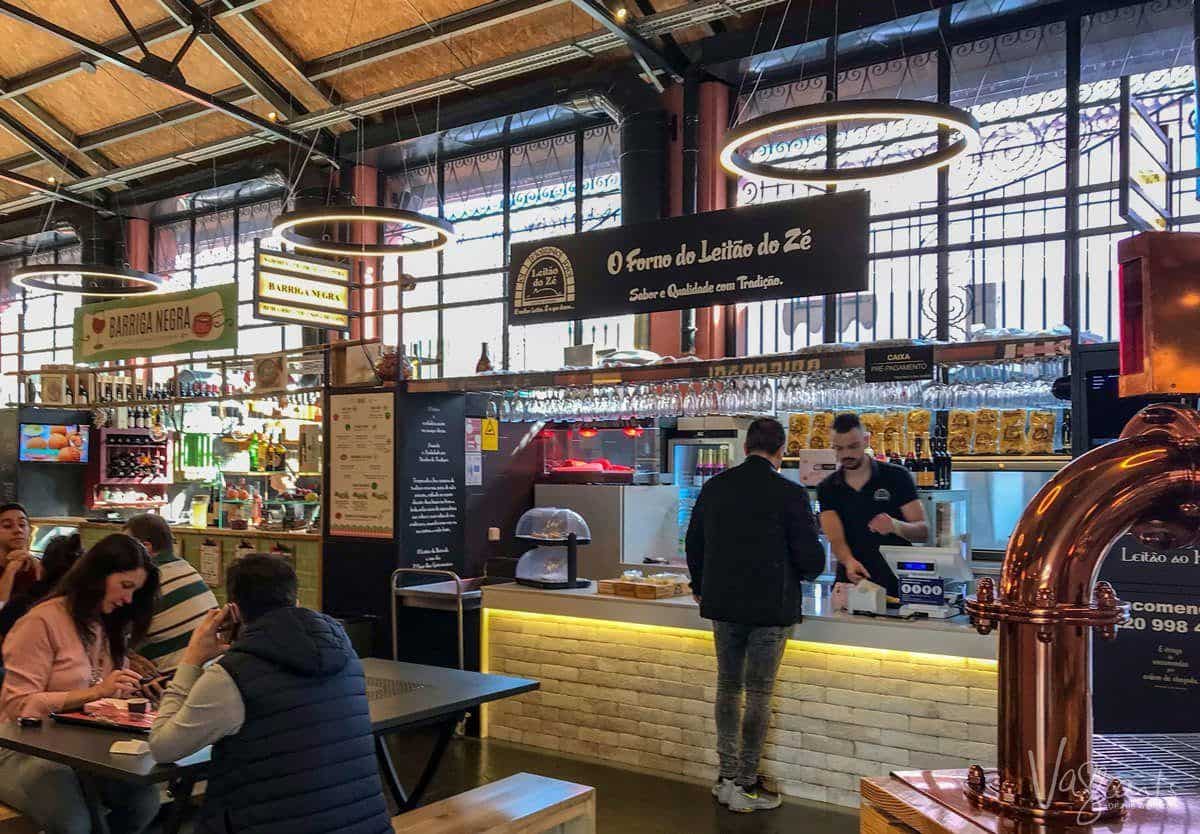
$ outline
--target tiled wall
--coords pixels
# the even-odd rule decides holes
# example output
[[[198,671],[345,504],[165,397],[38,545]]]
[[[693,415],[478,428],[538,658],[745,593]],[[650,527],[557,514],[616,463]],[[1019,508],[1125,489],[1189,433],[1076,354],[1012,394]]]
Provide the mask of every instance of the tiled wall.
[[[488,670],[541,680],[541,690],[491,705],[487,730],[493,738],[693,779],[712,780],[716,776],[715,729],[713,717],[716,666],[711,635],[698,631],[492,610],[486,612]],[[995,764],[997,678],[995,661],[796,642],[789,642],[774,698],[772,727],[762,765],[763,772],[776,778],[786,795],[858,807],[858,778],[907,769],[936,769]]]

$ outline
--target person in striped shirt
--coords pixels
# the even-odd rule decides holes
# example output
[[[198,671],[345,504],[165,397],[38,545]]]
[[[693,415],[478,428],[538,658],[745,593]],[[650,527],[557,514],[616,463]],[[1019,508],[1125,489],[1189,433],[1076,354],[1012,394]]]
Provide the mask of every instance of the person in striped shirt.
[[[159,515],[147,513],[131,517],[122,531],[143,543],[160,573],[160,595],[156,601],[153,618],[145,641],[130,660],[133,669],[143,676],[173,672],[179,665],[193,632],[202,622],[209,611],[219,607],[215,596],[193,566],[172,552],[173,537],[168,523]]]

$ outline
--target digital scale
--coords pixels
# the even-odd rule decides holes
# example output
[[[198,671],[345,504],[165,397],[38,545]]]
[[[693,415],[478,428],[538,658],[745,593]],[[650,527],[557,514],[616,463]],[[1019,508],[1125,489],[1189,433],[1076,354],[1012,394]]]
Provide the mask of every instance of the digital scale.
[[[918,547],[884,547],[880,551],[899,580],[900,616],[923,614],[931,618],[945,619],[961,614],[959,606],[967,593],[967,585],[975,577],[965,558],[965,547],[938,548]]]

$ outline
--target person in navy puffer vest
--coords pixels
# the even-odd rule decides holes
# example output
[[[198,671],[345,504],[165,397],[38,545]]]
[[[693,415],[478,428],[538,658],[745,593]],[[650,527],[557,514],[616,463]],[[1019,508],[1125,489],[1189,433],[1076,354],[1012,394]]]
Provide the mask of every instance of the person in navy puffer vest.
[[[239,560],[228,568],[226,579],[231,605],[209,612],[194,633],[172,682],[166,689],[150,738],[151,751],[158,762],[172,762],[212,744],[212,769],[196,830],[209,834],[388,834],[391,829],[376,762],[363,669],[341,624],[326,615],[297,606],[297,577],[291,565],[281,557],[257,554]]]

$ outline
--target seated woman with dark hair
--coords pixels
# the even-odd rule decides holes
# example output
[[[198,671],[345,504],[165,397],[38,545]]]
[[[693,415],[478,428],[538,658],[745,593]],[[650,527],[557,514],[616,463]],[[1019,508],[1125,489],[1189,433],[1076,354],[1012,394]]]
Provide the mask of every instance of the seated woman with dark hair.
[[[56,536],[49,540],[45,546],[40,563],[39,578],[22,592],[15,592],[4,607],[0,611],[0,643],[18,620],[53,590],[79,558],[84,555],[79,534],[75,533],[69,536]]]
[[[112,697],[129,697],[138,687],[140,678],[126,668],[129,645],[145,638],[159,584],[158,572],[142,544],[128,536],[116,533],[101,540],[73,565],[47,600],[36,605],[16,623],[2,645],[6,674],[0,694],[0,720],[12,721],[20,717],[47,718],[51,713],[79,709],[91,701]],[[8,750],[0,750],[0,800],[30,816],[47,834],[90,834],[92,826],[79,779],[68,766]],[[158,788],[97,778],[101,801],[108,810],[107,822],[112,834],[141,834],[154,819],[159,807]]]

